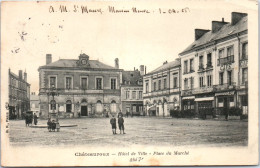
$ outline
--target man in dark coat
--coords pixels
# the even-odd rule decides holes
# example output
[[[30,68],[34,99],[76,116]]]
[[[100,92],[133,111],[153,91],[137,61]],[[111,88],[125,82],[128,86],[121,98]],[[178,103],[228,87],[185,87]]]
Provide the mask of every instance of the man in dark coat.
[[[120,135],[121,133],[122,130],[124,135],[125,134],[124,129],[124,120],[122,116],[118,118],[118,123],[120,131]]]
[[[110,120],[110,123],[112,127],[112,130],[113,134],[117,134],[116,131],[116,117],[115,119],[114,114]]]
[[[33,117],[34,121],[34,125],[37,125],[37,121],[38,123],[37,118],[38,118],[36,114],[34,113]]]

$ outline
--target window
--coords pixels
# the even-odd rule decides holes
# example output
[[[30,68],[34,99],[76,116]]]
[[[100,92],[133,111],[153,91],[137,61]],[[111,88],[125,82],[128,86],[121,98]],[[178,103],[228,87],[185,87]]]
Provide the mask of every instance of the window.
[[[224,49],[220,49],[219,52],[219,58],[223,58],[224,56]]]
[[[51,106],[51,110],[56,110],[56,101],[55,100],[51,100],[50,102]]]
[[[172,87],[177,88],[177,79],[178,81],[177,77],[174,77],[174,86]]]
[[[56,77],[50,77],[50,88],[53,87],[57,88],[56,87]]]
[[[208,53],[207,56],[207,67],[212,67],[211,53]]]
[[[161,90],[161,80],[159,80],[158,86],[158,90]]]
[[[241,105],[244,106],[248,106],[248,96],[247,95],[243,95],[242,97],[241,95]]]
[[[66,112],[69,112],[67,113],[72,112],[72,104],[71,100],[67,100],[66,103]]]
[[[187,90],[188,88],[188,79],[186,79],[188,78],[184,79],[184,89]]]
[[[165,82],[167,82],[165,77],[164,82],[164,89],[168,88],[167,87],[167,83]]]
[[[208,86],[212,86],[212,75],[208,75],[207,78],[207,84]]]
[[[248,80],[248,69],[247,68],[243,68],[242,71],[242,84],[245,84]]]
[[[248,43],[243,43],[242,46],[242,59],[248,59]]]
[[[136,91],[132,91],[132,99],[136,99]]]
[[[219,84],[222,85],[224,84],[223,78],[224,80],[223,75],[224,77],[224,72],[220,72],[219,75]]]
[[[227,79],[228,83],[228,85],[232,85],[232,71],[228,71]]]
[[[70,77],[66,77],[66,89],[71,89],[72,87],[72,78]]]
[[[230,107],[234,107],[234,97],[230,97],[229,100],[229,105]]]
[[[150,83],[146,82],[146,93],[150,92],[149,91],[149,84]]]
[[[194,72],[194,60],[192,59],[190,59],[190,72]]]
[[[125,92],[126,98],[127,99],[131,98],[130,97],[130,92],[128,91]]]
[[[143,99],[142,93],[143,95],[142,91],[139,91],[139,99]]]
[[[112,90],[116,89],[116,79],[111,79],[111,88]]]
[[[188,61],[184,61],[184,73],[185,75],[188,71]]]
[[[156,91],[156,82],[154,82],[154,91]]]
[[[223,98],[218,98],[218,107],[223,107]]]
[[[203,67],[203,56],[200,56],[199,59],[199,69],[203,69],[204,65]]]
[[[81,78],[81,88],[83,89],[87,89],[87,78]]]
[[[194,87],[194,78],[192,76],[190,79],[190,89],[193,89]]]
[[[101,90],[102,88],[102,78],[96,78],[96,88],[97,90]]]
[[[203,77],[200,77],[199,79],[200,83],[200,87],[204,87],[204,81]]]
[[[233,46],[229,47],[227,49],[227,56],[230,57],[228,56],[233,56],[234,54]]]

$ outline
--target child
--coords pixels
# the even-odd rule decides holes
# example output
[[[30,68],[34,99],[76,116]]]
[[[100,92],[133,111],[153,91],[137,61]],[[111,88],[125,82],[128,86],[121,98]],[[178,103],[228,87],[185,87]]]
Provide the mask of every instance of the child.
[[[111,120],[110,118],[110,123],[112,126],[112,130],[113,134],[117,134],[116,131],[116,119],[113,114]]]
[[[121,129],[123,132],[123,134],[125,134],[124,129],[124,120],[122,116],[120,118],[119,116],[118,123],[120,131],[120,135],[121,133]]]

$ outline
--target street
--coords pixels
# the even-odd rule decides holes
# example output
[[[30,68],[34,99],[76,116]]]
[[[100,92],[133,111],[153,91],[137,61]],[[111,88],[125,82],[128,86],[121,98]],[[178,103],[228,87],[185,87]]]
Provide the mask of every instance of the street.
[[[25,120],[11,120],[9,130],[10,144],[16,146],[33,146],[37,145],[44,146],[55,146],[59,145],[63,146],[80,145],[98,146],[105,145],[119,145],[122,147],[127,147],[131,145],[149,145],[172,146],[230,146],[246,146],[248,142],[248,122],[238,120],[238,121],[199,120],[193,119],[158,118],[141,118],[136,117],[132,118],[125,118],[125,130],[126,134],[119,134],[120,132],[117,124],[117,134],[113,136],[109,118],[90,118],[68,119],[60,119],[60,124],[77,124],[77,127],[62,127],[60,132],[48,132],[47,128],[37,128],[25,127]],[[47,120],[38,120],[39,125],[47,124]]]

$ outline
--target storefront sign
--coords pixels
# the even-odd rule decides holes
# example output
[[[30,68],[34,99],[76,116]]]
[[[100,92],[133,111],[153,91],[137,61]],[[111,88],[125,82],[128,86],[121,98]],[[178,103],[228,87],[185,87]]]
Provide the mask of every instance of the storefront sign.
[[[215,96],[221,96],[234,95],[234,91],[229,91],[231,92],[225,92],[219,93],[215,93]]]
[[[195,99],[195,96],[190,96],[186,97],[183,97],[182,100],[186,100]]]
[[[204,97],[200,98],[197,98],[193,101],[213,101],[214,99],[214,97]]]

